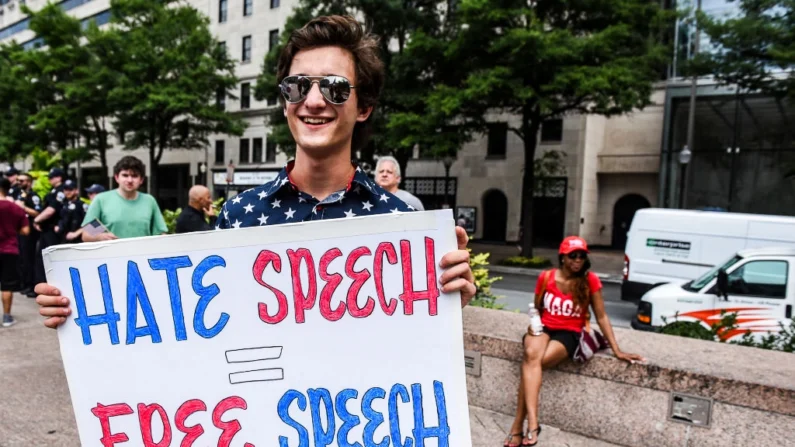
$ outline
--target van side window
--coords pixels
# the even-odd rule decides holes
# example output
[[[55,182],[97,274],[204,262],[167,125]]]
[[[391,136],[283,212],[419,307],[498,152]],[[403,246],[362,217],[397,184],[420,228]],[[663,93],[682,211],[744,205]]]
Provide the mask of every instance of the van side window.
[[[736,270],[729,275],[729,289],[728,293],[731,295],[740,295],[757,297],[776,298],[785,298],[787,285],[788,271],[788,263],[784,261],[761,260],[759,261],[752,261],[747,263]]]

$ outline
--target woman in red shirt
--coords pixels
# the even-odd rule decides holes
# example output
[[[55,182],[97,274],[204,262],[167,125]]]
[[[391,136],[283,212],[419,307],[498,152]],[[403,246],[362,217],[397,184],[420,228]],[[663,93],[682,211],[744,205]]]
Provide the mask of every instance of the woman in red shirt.
[[[641,356],[622,352],[617,345],[605,308],[601,291],[602,285],[598,276],[590,271],[589,251],[585,240],[575,236],[565,238],[559,249],[559,268],[545,272],[540,276],[536,286],[535,295],[536,308],[541,312],[541,321],[544,327],[543,332],[537,336],[526,333],[523,339],[524,351],[516,417],[503,447],[535,446],[541,430],[538,421],[538,398],[541,386],[542,368],[550,368],[573,356],[578,345],[581,333],[590,314],[589,308],[593,309],[599,325],[615,356],[628,362],[643,361]],[[529,429],[523,433],[523,424],[526,417]],[[521,439],[521,444],[513,442]]]

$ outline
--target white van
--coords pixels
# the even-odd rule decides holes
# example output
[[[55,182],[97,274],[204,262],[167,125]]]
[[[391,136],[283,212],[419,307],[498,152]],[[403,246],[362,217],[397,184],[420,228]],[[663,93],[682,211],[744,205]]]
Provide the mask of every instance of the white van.
[[[782,323],[785,327],[790,326],[795,298],[795,248],[767,248],[743,250],[693,281],[660,285],[645,294],[638,305],[637,315],[632,320],[631,327],[640,330],[656,331],[665,325],[677,321],[696,322],[706,329],[710,329],[711,325],[720,321],[723,313],[737,314],[737,329],[720,335],[726,341],[743,336],[749,330],[758,339],[770,332],[780,332]]]
[[[636,300],[649,290],[658,285],[671,282],[683,282],[700,276],[740,250],[765,247],[795,247],[795,217],[651,208],[639,210],[632,221],[625,250],[624,277],[622,287],[622,300]]]

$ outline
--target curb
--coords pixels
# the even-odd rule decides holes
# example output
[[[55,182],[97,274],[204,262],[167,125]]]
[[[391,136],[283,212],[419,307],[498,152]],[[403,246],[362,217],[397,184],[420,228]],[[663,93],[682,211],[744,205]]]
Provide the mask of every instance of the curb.
[[[529,276],[538,276],[547,269],[538,269],[507,266],[493,265],[486,266],[490,273],[494,273],[511,274]],[[602,273],[595,272],[595,273],[603,283],[622,285],[623,279],[621,275]]]

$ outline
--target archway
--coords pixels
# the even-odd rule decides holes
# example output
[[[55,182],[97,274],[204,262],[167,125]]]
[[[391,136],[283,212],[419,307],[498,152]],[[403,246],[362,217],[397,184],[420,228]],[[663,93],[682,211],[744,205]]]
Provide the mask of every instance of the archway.
[[[482,202],[483,216],[482,214],[483,224],[483,241],[505,242],[506,237],[508,202],[505,195],[501,190],[493,189],[486,192],[483,197]]]
[[[650,202],[642,196],[637,194],[629,194],[620,198],[614,206],[613,221],[612,248],[621,250],[625,249],[629,229],[635,214],[640,209],[652,207]]]

